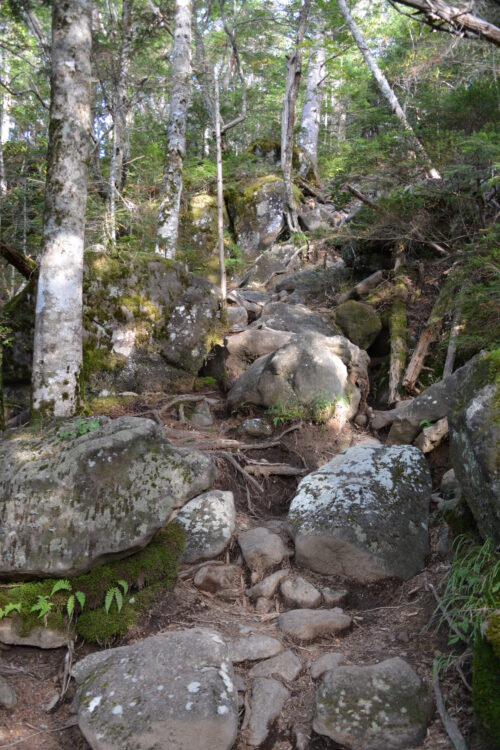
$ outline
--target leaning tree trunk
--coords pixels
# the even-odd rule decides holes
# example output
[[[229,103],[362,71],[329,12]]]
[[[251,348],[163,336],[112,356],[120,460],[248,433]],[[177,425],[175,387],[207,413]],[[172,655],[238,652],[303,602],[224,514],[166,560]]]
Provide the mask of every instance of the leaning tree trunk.
[[[304,0],[300,13],[295,45],[288,60],[285,90],[282,112],[281,147],[281,164],[284,186],[284,211],[290,233],[299,231],[297,212],[292,182],[293,142],[296,102],[301,75],[302,57],[301,45],[304,39],[308,14],[311,4],[311,0]]]
[[[73,415],[79,404],[82,363],[82,292],[84,229],[87,192],[87,165],[91,121],[90,110],[91,50],[91,0],[54,0],[52,19],[52,56],[50,116],[43,239],[35,317],[32,405],[33,417],[55,416],[59,417]]]
[[[123,0],[122,7],[121,34],[121,42],[118,72],[115,89],[112,95],[111,111],[113,122],[113,127],[111,135],[112,144],[108,184],[108,208],[107,227],[109,239],[113,247],[116,243],[116,196],[123,188],[124,180],[126,152],[128,148],[127,131],[128,96],[128,85],[130,66],[132,36],[130,14],[130,0]]]
[[[322,35],[317,32],[309,54],[306,94],[302,110],[300,128],[298,139],[299,146],[305,151],[314,166],[317,167],[318,143],[321,115],[322,93],[322,86],[325,75],[325,64],[326,60],[325,49],[322,43]]]
[[[178,231],[180,204],[182,189],[182,172],[186,141],[186,121],[190,90],[191,68],[191,0],[175,0],[175,23],[173,56],[172,87],[170,101],[165,167],[162,186],[162,199],[159,207],[156,252],[170,259],[175,259]]]
[[[369,49],[365,41],[361,31],[353,19],[347,5],[346,0],[337,0],[339,9],[367,66],[372,74],[382,94],[389,104],[392,111],[403,126],[411,140],[413,147],[424,163],[428,172],[429,176],[435,179],[440,179],[440,174],[436,168],[434,168],[430,159],[422,144],[416,135],[386,77],[379,67],[374,56]]]

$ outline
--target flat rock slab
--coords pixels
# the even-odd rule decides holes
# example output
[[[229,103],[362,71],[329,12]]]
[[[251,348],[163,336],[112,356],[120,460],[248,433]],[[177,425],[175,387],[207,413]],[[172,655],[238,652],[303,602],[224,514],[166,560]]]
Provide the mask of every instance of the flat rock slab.
[[[260,677],[255,679],[252,686],[252,692],[250,706],[250,719],[248,727],[248,734],[247,743],[252,747],[258,747],[264,743],[268,736],[271,727],[274,722],[278,720],[285,702],[290,697],[290,692],[283,686],[281,682],[271,678],[264,678]]]
[[[393,576],[406,580],[422,570],[429,552],[428,529],[429,508],[431,497],[431,477],[426,459],[418,449],[412,446],[375,446],[363,444],[349,449],[336,456],[327,464],[302,479],[290,506],[288,520],[291,533],[294,538],[297,564],[327,575],[341,575],[361,583],[365,583]]]
[[[195,450],[174,448],[165,438],[159,425],[149,419],[124,417],[113,420],[103,417],[83,422],[89,429],[81,435],[82,423],[70,421],[40,435],[27,430],[14,431],[0,442],[0,498],[0,577],[60,577],[82,574],[102,561],[121,556],[144,547],[156,532],[165,526],[174,510],[211,486],[215,478],[215,469],[210,459]]]
[[[242,552],[245,562],[251,570],[258,573],[262,573],[271,568],[278,565],[288,558],[288,551],[280,536],[273,533],[264,527],[258,527],[242,533],[238,537],[238,542]]]
[[[281,582],[280,588],[283,599],[286,606],[294,608],[316,608],[320,605],[322,597],[320,592],[310,583],[305,579],[300,576],[295,578],[290,578]]]
[[[281,614],[278,620],[278,625],[281,631],[292,638],[299,641],[312,641],[323,636],[338,634],[350,628],[352,621],[350,617],[344,613],[342,609],[338,608],[327,610],[301,609],[288,611]]]
[[[213,490],[203,494],[187,503],[176,516],[176,522],[184,528],[186,533],[185,549],[181,561],[185,563],[193,563],[200,560],[212,559],[223,553],[230,542],[235,529],[236,515],[233,493]]]
[[[250,678],[263,677],[270,677],[277,676],[287,682],[292,682],[300,673],[302,669],[302,663],[292,650],[287,650],[276,656],[254,665],[248,673]]]
[[[232,663],[239,663],[247,661],[255,661],[269,658],[275,656],[283,651],[283,646],[278,639],[264,635],[249,635],[228,640],[229,653]]]
[[[433,714],[433,702],[426,688],[414,670],[402,658],[396,657],[372,666],[363,667],[351,666],[340,666],[325,673],[317,689],[316,702],[316,713],[312,728],[319,734],[325,735],[343,747],[353,750],[402,750],[419,745],[425,737],[428,724]]]
[[[72,670],[77,684],[74,706],[77,710],[79,727],[93,750],[191,750],[196,747],[202,750],[229,750],[236,739],[238,720],[233,672],[225,642],[215,630],[195,629],[164,633],[127,646],[91,654],[75,665]]]

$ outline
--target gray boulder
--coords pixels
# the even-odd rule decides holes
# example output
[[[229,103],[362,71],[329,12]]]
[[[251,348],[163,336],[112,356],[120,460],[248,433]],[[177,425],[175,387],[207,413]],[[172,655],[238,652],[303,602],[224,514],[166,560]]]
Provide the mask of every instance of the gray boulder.
[[[337,328],[327,323],[319,314],[314,312],[306,306],[301,304],[292,305],[284,302],[273,302],[264,306],[260,318],[251,327],[256,327],[264,325],[268,328],[275,330],[287,331],[294,333],[317,333],[327,336],[333,336],[340,332]]]
[[[382,446],[360,445],[346,450],[332,459],[329,463],[302,479],[289,509],[288,523],[295,542],[296,560],[298,564],[327,575],[341,575],[363,583],[394,576],[406,580],[423,569],[429,549],[427,524],[431,497],[431,476],[425,458],[417,448],[410,446]]]
[[[264,743],[274,722],[279,719],[285,702],[290,696],[290,692],[278,681],[272,678],[257,677],[253,682],[250,706],[250,715],[247,742],[250,747],[258,747]]]
[[[230,336],[225,339],[225,349],[226,355],[224,366],[224,384],[228,389],[232,387],[240,377],[256,359],[274,351],[295,338],[295,334],[284,331],[276,331],[263,326],[262,328],[248,328],[241,333]]]
[[[283,651],[283,647],[280,641],[275,638],[265,635],[254,634],[241,637],[234,638],[229,641],[229,651],[230,657],[233,663],[239,663],[247,661],[255,661],[269,658],[275,656]]]
[[[344,262],[341,259],[329,266],[325,267],[322,264],[311,269],[301,270],[293,274],[287,275],[283,279],[279,279],[274,288],[275,292],[280,292],[285,291],[290,293],[294,293],[294,297],[301,295],[305,297],[312,295],[316,296],[328,293],[333,294],[339,291],[340,286],[344,283],[347,277],[347,273]]]
[[[292,608],[308,608],[312,609],[316,608],[320,605],[322,597],[320,592],[309,582],[305,578],[300,577],[290,578],[281,582],[280,588],[283,599],[286,606]]]
[[[213,559],[222,553],[228,546],[235,529],[236,513],[232,492],[225,492],[218,490],[212,490],[188,502],[176,516],[176,522],[183,527],[186,533],[185,547],[181,562],[190,563],[206,559]]]
[[[292,610],[281,614],[278,620],[278,626],[283,633],[295,640],[307,642],[322,637],[335,635],[349,629],[352,623],[351,617],[345,614],[341,608],[334,608],[327,610],[301,609]]]
[[[327,405],[338,416],[349,419],[355,416],[361,400],[360,387],[365,392],[366,369],[368,358],[364,360],[359,349],[355,352],[353,357],[350,351],[339,342],[342,337],[331,338],[315,334],[302,334],[277,350],[255,361],[241,376],[228,393],[228,405],[234,407],[246,403],[267,407],[277,406],[286,407],[291,405],[301,407],[312,412],[321,405]],[[348,358],[355,366],[349,368],[341,357],[345,350],[348,354]],[[354,383],[358,381],[358,371],[360,388]]]
[[[372,666],[338,666],[324,675],[317,689],[316,702],[316,712],[312,728],[319,734],[325,735],[349,750],[403,750],[420,745],[426,734],[427,727],[433,713],[433,703],[426,688],[412,668],[397,656]]]
[[[271,246],[284,229],[284,205],[283,182],[280,177],[271,174],[267,176],[258,178],[239,189],[225,192],[225,199],[229,215],[232,222],[237,242],[245,254],[252,255]]]
[[[0,442],[0,463],[3,469],[0,479],[0,575],[5,577],[54,576],[61,577],[83,573],[103,560],[126,555],[145,546],[156,532],[166,525],[173,511],[211,486],[215,479],[215,468],[208,458],[195,450],[175,448],[167,442],[160,427],[150,419],[123,417],[112,421],[107,418],[65,423],[40,435],[27,430],[12,432]]]
[[[258,573],[262,573],[271,568],[278,565],[288,558],[288,550],[279,535],[275,534],[264,527],[258,527],[242,533],[238,537],[238,543],[241,549],[245,562],[251,570]]]
[[[500,544],[500,385],[494,378],[492,355],[479,355],[470,367],[467,378],[463,381],[461,390],[455,394],[455,401],[449,415],[451,462],[463,496],[473,514],[480,532],[485,537],[491,537],[495,544]]]
[[[258,290],[258,288],[269,283],[287,273],[295,271],[300,268],[300,261],[296,253],[296,247],[290,243],[284,244],[275,244],[270,247],[259,255],[251,267],[240,281],[240,287],[250,287],[250,290]],[[246,289],[241,290],[246,293]]]
[[[91,654],[76,664],[72,669],[77,685],[74,705],[77,711],[80,730],[93,750],[172,750],[191,750],[195,747],[201,750],[229,750],[235,742],[238,724],[238,715],[232,667],[225,642],[216,631],[197,629],[170,632],[145,639],[132,645]]]

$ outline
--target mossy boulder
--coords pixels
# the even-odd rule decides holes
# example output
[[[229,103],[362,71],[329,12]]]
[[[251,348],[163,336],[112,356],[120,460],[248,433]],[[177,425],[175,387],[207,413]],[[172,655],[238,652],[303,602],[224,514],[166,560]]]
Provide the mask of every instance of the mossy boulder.
[[[215,479],[215,470],[211,460],[195,450],[174,448],[166,440],[160,427],[150,419],[123,417],[113,420],[102,417],[98,419],[72,421],[37,434],[27,430],[12,431],[0,444],[0,463],[3,469],[0,479],[0,577],[13,579],[47,576],[66,576],[80,574],[107,560],[127,555],[145,546],[157,531],[166,525],[174,510],[210,487]]]
[[[179,231],[179,258],[185,259],[190,269],[216,284],[219,277],[219,262],[217,249],[218,233],[217,202],[216,196],[206,191],[202,191],[188,196],[186,205],[181,213]],[[224,205],[224,227],[229,229],[229,219]]]
[[[240,188],[226,191],[225,196],[226,203],[236,240],[244,253],[248,256],[255,255],[271,246],[285,228],[283,179],[277,175],[271,174],[245,184]],[[297,189],[296,199],[300,200],[300,193]]]
[[[9,603],[18,604],[21,611],[12,614],[0,621],[0,642],[22,645],[31,645],[43,648],[57,648],[74,638],[76,634],[84,640],[105,645],[124,635],[137,621],[142,612],[147,610],[161,591],[172,586],[176,579],[178,562],[184,548],[184,531],[173,522],[157,533],[146,548],[128,557],[103,564],[86,573],[68,580],[69,588],[60,589],[55,595],[50,595],[59,579],[48,579],[26,582],[20,582],[0,588],[0,607],[5,608]],[[106,593],[117,586],[123,590],[118,581],[127,583],[127,590],[123,597],[123,607],[119,610],[114,601],[108,613],[105,609]],[[83,609],[76,600],[75,615],[70,624],[67,612],[68,597],[75,592],[82,592],[85,597]],[[47,597],[52,605],[45,622],[32,609],[40,597]]]
[[[349,448],[316,471],[303,478],[291,503],[288,515],[288,525],[295,542],[295,557],[297,564],[326,575],[340,575],[364,584],[393,576],[407,581],[422,570],[429,552],[428,523],[432,483],[426,459],[418,449],[412,446],[373,446],[368,444]]]
[[[462,379],[461,388],[454,395],[454,401],[448,417],[450,433],[450,450],[451,462],[463,496],[473,514],[480,532],[484,538],[491,537],[497,545],[500,544],[500,349],[493,352],[477,355],[467,368],[466,377]]]
[[[353,300],[349,300],[335,308],[333,315],[334,321],[340,328],[343,334],[351,341],[362,349],[367,350],[374,342],[382,329],[382,322],[380,317],[376,311],[369,305]]]

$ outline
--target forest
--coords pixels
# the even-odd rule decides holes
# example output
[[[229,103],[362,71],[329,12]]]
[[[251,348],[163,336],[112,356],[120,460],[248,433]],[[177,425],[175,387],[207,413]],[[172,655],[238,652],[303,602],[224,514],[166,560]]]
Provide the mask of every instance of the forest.
[[[500,0],[141,0],[4,0],[0,4],[0,747],[86,750],[251,750],[499,750],[500,741]]]

